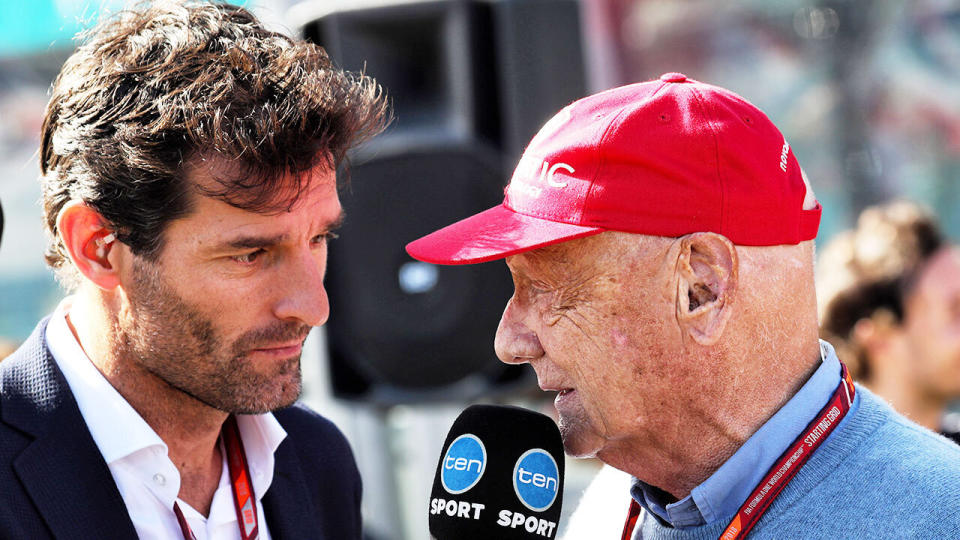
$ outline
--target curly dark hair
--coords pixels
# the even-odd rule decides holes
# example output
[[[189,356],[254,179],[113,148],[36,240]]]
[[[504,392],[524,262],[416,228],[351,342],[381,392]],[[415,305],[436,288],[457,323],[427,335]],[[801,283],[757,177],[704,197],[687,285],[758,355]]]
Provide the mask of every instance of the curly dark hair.
[[[880,316],[894,324],[903,324],[904,305],[927,261],[944,246],[946,241],[934,215],[926,208],[910,201],[900,200],[865,209],[860,215],[855,229],[841,233],[826,246],[821,255],[818,266],[818,294],[821,310],[820,318],[821,336],[834,344],[840,357],[847,365],[853,378],[870,381],[870,361],[866,349],[854,338],[853,331],[858,321]]]
[[[45,260],[63,276],[68,258],[57,231],[57,216],[67,202],[79,199],[101,214],[119,239],[137,255],[153,261],[162,249],[162,235],[168,223],[191,212],[185,173],[187,166],[210,158],[228,165],[216,188],[202,192],[240,208],[265,213],[287,210],[306,189],[306,173],[322,163],[334,170],[344,162],[347,150],[380,132],[389,120],[388,103],[379,86],[368,76],[337,70],[322,47],[268,30],[246,9],[228,4],[186,0],[151,3],[110,16],[80,36],[80,45],[65,63],[53,86],[43,125],[40,152],[45,222],[50,238]]]

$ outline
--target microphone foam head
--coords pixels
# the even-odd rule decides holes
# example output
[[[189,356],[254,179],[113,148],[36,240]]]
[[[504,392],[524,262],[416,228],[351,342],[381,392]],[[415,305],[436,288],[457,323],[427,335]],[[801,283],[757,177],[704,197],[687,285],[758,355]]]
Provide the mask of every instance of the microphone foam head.
[[[429,528],[432,535],[439,540],[503,539],[552,539],[556,537],[562,501],[564,466],[562,441],[556,423],[547,416],[519,407],[475,405],[464,410],[451,427],[443,447],[433,485],[430,502]]]

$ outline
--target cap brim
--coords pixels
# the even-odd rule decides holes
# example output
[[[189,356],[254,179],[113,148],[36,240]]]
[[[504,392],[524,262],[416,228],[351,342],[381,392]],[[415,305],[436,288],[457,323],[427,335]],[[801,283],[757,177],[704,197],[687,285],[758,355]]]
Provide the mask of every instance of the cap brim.
[[[550,221],[517,213],[501,204],[431,233],[408,244],[405,250],[415,259],[434,264],[454,265],[486,262],[557,243],[603,232],[606,229]]]

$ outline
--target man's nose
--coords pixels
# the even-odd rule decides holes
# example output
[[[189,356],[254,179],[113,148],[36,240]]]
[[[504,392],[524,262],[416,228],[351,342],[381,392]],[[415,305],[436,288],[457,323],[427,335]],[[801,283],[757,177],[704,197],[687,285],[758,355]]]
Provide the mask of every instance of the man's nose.
[[[296,320],[311,326],[320,326],[327,321],[329,314],[329,300],[323,283],[326,264],[325,253],[321,258],[314,254],[306,254],[291,264],[282,278],[282,295],[275,308],[275,316],[282,320]]]
[[[496,333],[494,346],[497,356],[502,362],[510,364],[524,363],[543,356],[544,352],[538,337],[526,324],[524,318],[524,311],[515,300],[511,299],[504,311]]]

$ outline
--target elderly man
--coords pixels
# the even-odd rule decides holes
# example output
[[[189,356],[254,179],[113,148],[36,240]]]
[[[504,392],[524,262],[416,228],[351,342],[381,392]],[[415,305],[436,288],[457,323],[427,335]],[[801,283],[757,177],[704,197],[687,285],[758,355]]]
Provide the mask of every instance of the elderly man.
[[[505,258],[516,285],[496,335],[495,348],[502,362],[532,364],[543,390],[555,392],[565,449],[574,456],[593,456],[634,476],[631,507],[622,538],[756,538],[959,537],[960,449],[898,415],[869,392],[852,384],[830,345],[819,341],[813,267],[820,208],[787,142],[763,113],[734,93],[670,73],[657,80],[610,90],[575,102],[552,118],[528,146],[506,191],[505,203],[412,242],[407,249],[417,259],[439,264],[465,264]]]
[[[350,146],[382,128],[385,104],[373,80],[337,71],[321,48],[268,30],[243,8],[220,3],[167,1],[148,5],[101,21],[66,62],[54,84],[43,127],[40,154],[45,225],[50,238],[46,259],[73,292],[0,369],[0,537],[14,539],[69,538],[213,539],[292,538],[360,539],[360,478],[346,439],[329,421],[302,407],[290,407],[300,394],[300,347],[311,327],[325,323],[329,310],[323,284],[328,240],[342,217],[334,172]]]

